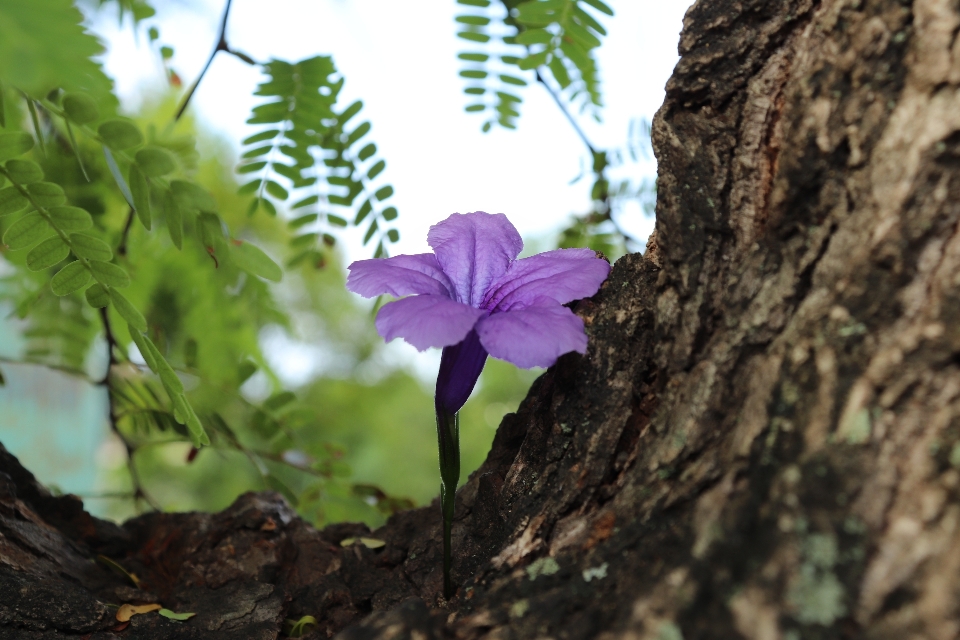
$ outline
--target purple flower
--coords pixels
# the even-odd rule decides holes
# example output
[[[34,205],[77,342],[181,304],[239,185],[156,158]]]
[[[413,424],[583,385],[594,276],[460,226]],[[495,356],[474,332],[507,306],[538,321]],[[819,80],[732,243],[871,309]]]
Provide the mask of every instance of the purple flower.
[[[399,336],[421,351],[429,347],[443,347],[437,390],[437,404],[451,413],[458,411],[472,392],[488,354],[524,368],[551,366],[560,355],[574,350],[585,354],[587,342],[582,320],[562,304],[595,294],[609,273],[610,265],[589,249],[560,249],[517,260],[524,243],[504,214],[473,213],[455,214],[430,228],[427,239],[434,253],[357,261],[350,265],[346,288],[367,298],[387,294],[403,298],[384,305],[375,320],[379,334],[389,341]]]

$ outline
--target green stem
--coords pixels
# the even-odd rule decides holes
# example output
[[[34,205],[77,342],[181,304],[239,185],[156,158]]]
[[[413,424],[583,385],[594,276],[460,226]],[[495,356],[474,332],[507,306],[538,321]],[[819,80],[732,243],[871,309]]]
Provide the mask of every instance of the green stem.
[[[437,425],[440,469],[441,475],[441,507],[443,523],[443,559],[444,597],[449,600],[455,594],[451,579],[452,557],[451,531],[455,508],[455,496],[460,473],[459,416],[457,412],[451,413],[437,406]]]

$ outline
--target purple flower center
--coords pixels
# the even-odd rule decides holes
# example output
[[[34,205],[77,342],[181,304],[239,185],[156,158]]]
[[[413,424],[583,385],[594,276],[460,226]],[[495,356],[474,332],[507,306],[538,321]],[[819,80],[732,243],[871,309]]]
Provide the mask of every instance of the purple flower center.
[[[609,273],[610,265],[588,249],[560,249],[517,260],[523,244],[518,232],[503,214],[472,213],[455,214],[430,228],[428,239],[434,254],[402,255],[384,259],[358,261],[350,265],[347,289],[368,297],[389,294],[402,299],[385,304],[376,319],[378,332],[388,341],[400,336],[421,351],[432,346],[443,348],[437,391],[438,401],[454,412],[462,406],[475,384],[487,354],[513,363],[523,368],[551,366],[560,355],[574,350],[585,354],[587,341],[582,320],[563,304],[595,293]]]

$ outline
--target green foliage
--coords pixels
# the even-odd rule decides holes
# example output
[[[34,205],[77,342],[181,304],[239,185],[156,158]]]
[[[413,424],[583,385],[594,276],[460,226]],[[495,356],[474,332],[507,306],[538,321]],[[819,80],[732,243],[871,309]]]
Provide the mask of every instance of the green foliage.
[[[44,96],[53,89],[62,88],[68,91],[85,91],[104,112],[112,112],[118,103],[112,93],[112,82],[104,73],[99,63],[91,59],[102,52],[103,48],[98,39],[83,28],[81,15],[70,0],[30,0],[26,2],[7,0],[0,2],[0,60],[18,62],[3,66],[3,84],[13,86],[31,96]]]
[[[579,101],[596,109],[602,106],[596,62],[593,52],[601,43],[600,38],[606,35],[606,30],[584,5],[608,16],[614,15],[612,9],[600,0],[529,0],[518,5],[512,14],[521,29],[516,38],[516,42],[527,47],[528,54],[516,64],[522,69],[531,69],[545,66],[563,91],[567,91],[567,98],[572,103]]]
[[[155,10],[152,5],[144,0],[98,0],[99,6],[103,6],[114,3],[117,5],[118,13],[118,18],[121,24],[128,13],[131,15],[136,24],[155,15]]]
[[[500,0],[456,0],[466,8],[455,19],[459,37],[470,43],[470,50],[460,53],[458,58],[465,63],[459,75],[468,81],[464,91],[472,103],[466,106],[466,112],[487,114],[482,130],[487,131],[496,123],[507,129],[515,129],[522,101],[521,90],[532,81],[550,76],[567,101],[584,109],[589,108],[598,120],[602,99],[594,52],[607,32],[593,12],[613,16],[613,10],[600,0]]]
[[[380,524],[393,513],[436,496],[436,452],[430,389],[404,371],[383,372],[381,345],[368,310],[345,291],[336,239],[346,227],[358,228],[373,255],[382,257],[399,238],[394,191],[359,101],[346,103],[340,94],[345,82],[329,56],[317,56],[294,63],[270,60],[249,122],[260,129],[243,141],[238,185],[206,147],[201,157],[189,118],[170,123],[168,103],[120,117],[112,82],[93,57],[103,50],[96,36],[87,32],[70,0],[0,1],[0,305],[14,311],[25,347],[19,359],[81,376],[109,396],[111,432],[132,455],[120,483],[168,508],[220,509],[246,489],[280,490],[307,518],[319,524],[349,518]],[[605,32],[591,12],[610,13],[599,0],[459,1],[467,8],[456,21],[472,49],[460,56],[474,103],[467,110],[486,113],[486,126],[515,127],[523,88],[538,72],[551,76],[569,102],[600,107],[593,52]],[[520,402],[533,375],[491,361],[471,402],[463,410],[464,475],[481,463],[501,416]],[[325,344],[338,366],[297,388],[284,387],[263,351],[264,337],[278,330],[303,344]],[[594,245],[622,186],[608,186],[603,169],[613,155],[594,157],[596,210],[566,242]],[[137,26],[155,13],[147,0],[97,0]],[[149,41],[174,84],[173,49],[162,44],[157,28],[146,25]],[[290,625],[307,632],[307,618]],[[128,515],[126,502],[113,515]]]
[[[385,224],[397,217],[396,209],[387,202],[394,192],[390,184],[378,186],[377,180],[387,164],[377,156],[377,146],[365,138],[372,127],[368,121],[358,122],[356,118],[363,107],[358,100],[344,108],[337,103],[344,79],[337,71],[330,56],[317,56],[294,63],[273,60],[263,67],[270,78],[259,86],[256,95],[267,97],[267,101],[255,107],[248,123],[267,127],[243,141],[245,147],[238,172],[248,180],[239,193],[252,195],[250,214],[261,208],[276,216],[278,206],[292,199],[289,209],[294,215],[289,228],[296,233],[290,242],[294,252],[287,265],[293,267],[305,262],[319,266],[326,264],[325,247],[334,246],[335,236],[330,232],[347,225],[347,219],[352,217],[354,226],[366,225],[364,244],[376,239],[374,256],[386,255],[385,242],[397,242],[399,233]],[[335,214],[340,210],[353,212],[342,216]]]
[[[641,156],[649,158],[650,123],[644,120],[632,120],[629,125],[626,147],[594,153],[591,171],[593,179],[590,190],[592,202],[591,208],[586,214],[574,217],[569,226],[560,232],[559,247],[588,247],[601,252],[611,260],[618,258],[628,250],[642,249],[642,243],[637,239],[631,238],[617,227],[615,219],[630,201],[638,203],[644,215],[653,216],[656,199],[656,184],[647,178],[635,183],[632,179],[609,181],[607,177],[609,169],[622,166],[629,161],[636,162]],[[574,180],[582,179],[583,174]]]

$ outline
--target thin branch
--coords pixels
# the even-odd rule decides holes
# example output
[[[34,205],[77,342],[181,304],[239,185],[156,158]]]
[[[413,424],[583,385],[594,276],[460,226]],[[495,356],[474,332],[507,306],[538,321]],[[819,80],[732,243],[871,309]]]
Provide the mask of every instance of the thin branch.
[[[104,376],[98,383],[106,388],[108,397],[109,419],[111,430],[122,442],[127,454],[127,465],[133,487],[133,498],[137,504],[142,499],[154,510],[161,511],[161,507],[144,489],[134,458],[136,448],[124,435],[119,429],[115,403],[110,384],[110,380],[113,367],[119,363],[113,348],[118,346],[111,327],[106,307],[102,307],[100,311],[108,352],[108,364]]]
[[[598,153],[596,149],[590,142],[581,128],[563,103],[556,91],[548,84],[538,70],[536,72],[536,79],[550,94],[561,111],[563,113],[592,155],[596,155]]]
[[[122,233],[120,242],[117,249],[118,256],[126,256],[127,252],[127,243],[129,232],[130,231],[135,214],[135,210],[131,207],[129,210],[128,214]]]
[[[190,87],[174,117],[174,121],[179,120],[185,111],[200,83],[207,72],[218,52],[222,51],[235,56],[248,64],[254,65],[258,63],[246,54],[231,48],[228,43],[226,37],[226,29],[229,15],[231,8],[232,0],[227,0],[221,21],[216,45],[195,82]]]

